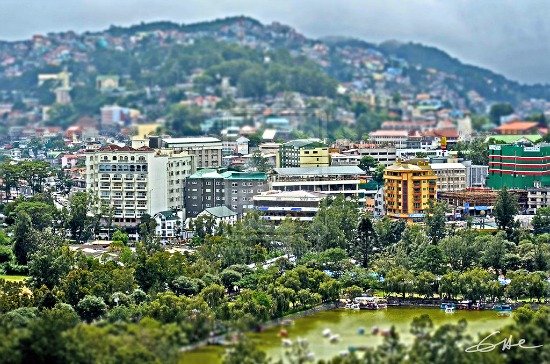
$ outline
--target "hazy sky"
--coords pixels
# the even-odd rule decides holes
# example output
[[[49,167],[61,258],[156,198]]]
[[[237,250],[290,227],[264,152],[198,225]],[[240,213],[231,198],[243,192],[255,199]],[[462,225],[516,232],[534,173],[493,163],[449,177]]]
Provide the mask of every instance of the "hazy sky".
[[[542,0],[154,0],[0,0],[0,39],[5,40],[25,39],[36,33],[69,30],[81,31],[105,29],[111,24],[128,25],[142,21],[169,20],[186,23],[234,15],[247,15],[268,23],[276,21],[295,27],[308,37],[319,37],[329,35],[347,35],[374,42],[392,39],[418,42],[439,47],[465,62],[486,67],[514,79],[530,83],[550,81],[550,1]]]

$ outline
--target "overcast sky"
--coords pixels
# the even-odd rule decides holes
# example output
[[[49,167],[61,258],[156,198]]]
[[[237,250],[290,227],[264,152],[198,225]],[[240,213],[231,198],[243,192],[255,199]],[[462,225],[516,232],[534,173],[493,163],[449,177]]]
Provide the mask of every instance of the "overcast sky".
[[[296,28],[308,37],[320,37],[330,35],[342,35],[351,36],[374,42],[392,39],[418,42],[439,47],[465,62],[489,68],[513,79],[529,83],[544,82],[550,83],[550,1],[542,0],[153,0],[0,0],[0,40],[26,39],[33,34],[69,30],[79,31],[104,29],[111,25],[131,25],[142,21],[165,20],[187,23],[233,15],[247,15],[267,23],[278,21]]]

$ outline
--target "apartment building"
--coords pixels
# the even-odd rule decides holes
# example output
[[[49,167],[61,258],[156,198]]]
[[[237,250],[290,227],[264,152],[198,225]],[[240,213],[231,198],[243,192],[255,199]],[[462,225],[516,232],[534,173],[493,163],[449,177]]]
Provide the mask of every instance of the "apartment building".
[[[255,209],[261,212],[264,219],[276,222],[289,218],[296,219],[302,221],[311,221],[317,213],[321,201],[326,195],[314,192],[300,191],[267,191],[253,197],[253,204]]]
[[[184,195],[186,211],[188,217],[196,217],[207,208],[221,206],[226,206],[240,215],[253,207],[252,197],[268,189],[267,176],[264,172],[243,172],[229,171],[221,173],[213,169],[202,169],[190,176],[185,180],[184,187]]]
[[[433,171],[437,177],[437,192],[457,191],[462,190],[466,188],[466,166],[460,163],[431,163],[430,165]]]
[[[197,168],[217,168],[221,167],[222,161],[222,150],[223,148],[222,141],[216,138],[210,137],[184,137],[180,138],[162,138],[162,147],[164,148],[187,152],[187,153],[196,157]]]
[[[308,167],[302,168],[298,167],[290,168],[275,168],[271,177],[270,186],[272,190],[285,191],[302,191],[315,192],[332,195],[342,194],[347,197],[363,197],[366,191],[360,188],[360,184],[365,182],[364,177],[364,171],[356,166],[330,166],[328,167]]]
[[[184,152],[169,150],[157,150],[147,147],[135,148],[124,146],[108,145],[95,150],[86,151],[86,189],[99,199],[100,203],[113,209],[113,222],[118,225],[129,226],[137,226],[142,215],[147,214],[153,216],[162,211],[183,209],[183,185],[185,177],[195,172],[195,157]]]
[[[414,163],[403,163],[399,162],[386,168],[384,174],[384,202],[386,213],[389,217],[405,219],[409,221],[420,221],[424,218],[426,209],[428,209],[430,200],[434,200],[436,196],[437,186],[437,177],[428,163],[423,161],[418,161]]]

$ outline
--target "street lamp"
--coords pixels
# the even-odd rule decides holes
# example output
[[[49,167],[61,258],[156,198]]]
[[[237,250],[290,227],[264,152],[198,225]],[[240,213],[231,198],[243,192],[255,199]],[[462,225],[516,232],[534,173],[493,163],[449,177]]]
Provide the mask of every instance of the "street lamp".
[[[485,210],[481,210],[480,213],[481,220],[480,218],[481,229],[484,229],[485,217],[486,214]]]

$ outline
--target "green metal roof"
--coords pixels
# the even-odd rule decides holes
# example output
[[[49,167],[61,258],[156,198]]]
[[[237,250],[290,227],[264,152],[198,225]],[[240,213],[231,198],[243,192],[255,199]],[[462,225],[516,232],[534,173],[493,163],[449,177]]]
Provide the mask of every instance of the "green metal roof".
[[[524,139],[533,143],[539,142],[542,138],[540,135],[536,134],[531,134],[529,135],[494,135],[488,136],[485,141],[485,142],[489,142],[491,139],[497,142],[508,143],[514,143],[520,140]]]

